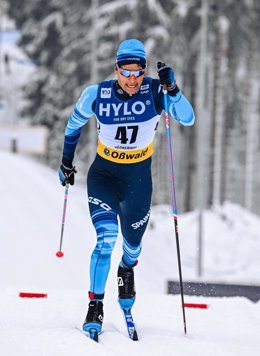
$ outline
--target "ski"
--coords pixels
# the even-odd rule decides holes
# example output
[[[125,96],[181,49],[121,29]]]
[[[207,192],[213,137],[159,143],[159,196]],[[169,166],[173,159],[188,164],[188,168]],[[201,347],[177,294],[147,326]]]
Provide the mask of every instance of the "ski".
[[[136,330],[134,321],[132,316],[131,309],[132,308],[127,308],[121,307],[121,308],[123,312],[129,337],[134,341],[138,341],[138,335]]]

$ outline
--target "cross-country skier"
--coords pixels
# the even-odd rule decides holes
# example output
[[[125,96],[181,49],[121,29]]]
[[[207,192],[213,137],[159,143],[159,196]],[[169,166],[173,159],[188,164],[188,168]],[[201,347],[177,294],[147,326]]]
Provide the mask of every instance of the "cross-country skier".
[[[94,328],[97,332],[101,331],[103,319],[103,301],[106,283],[110,267],[111,256],[118,234],[118,220],[119,218],[123,240],[123,254],[118,269],[118,297],[121,305],[130,307],[134,304],[136,293],[134,283],[134,271],[142,246],[142,239],[148,223],[151,209],[152,182],[151,173],[151,165],[153,149],[153,141],[161,113],[164,108],[163,87],[167,89],[168,103],[168,110],[171,116],[184,125],[192,125],[195,119],[192,107],[176,83],[173,69],[161,62],[158,63],[158,80],[147,76],[146,55],[143,43],[136,39],[129,39],[121,42],[116,55],[116,63],[114,69],[116,76],[115,80],[104,81],[98,84],[86,87],[75,106],[66,128],[62,162],[58,174],[63,186],[67,183],[73,185],[76,171],[73,162],[76,147],[82,128],[94,114],[96,118],[98,137],[97,154],[89,170],[87,179],[88,199],[90,215],[97,235],[97,243],[91,256],[90,269],[89,309],[82,330],[89,331]]]

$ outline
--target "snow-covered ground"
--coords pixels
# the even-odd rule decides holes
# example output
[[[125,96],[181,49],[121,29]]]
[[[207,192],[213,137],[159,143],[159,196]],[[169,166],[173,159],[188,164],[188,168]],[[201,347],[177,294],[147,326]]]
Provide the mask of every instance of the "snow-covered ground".
[[[64,257],[59,260],[55,254],[59,247],[64,188],[58,183],[57,173],[28,158],[0,151],[0,160],[2,165],[0,192],[1,199],[0,210],[1,221],[0,228],[1,243],[0,256],[1,265],[0,298],[0,352],[4,356],[29,355],[45,356],[72,355],[79,356],[90,352],[94,355],[160,355],[205,356],[214,355],[231,356],[258,355],[260,346],[259,334],[260,320],[259,302],[254,303],[244,298],[209,298],[185,296],[185,302],[208,303],[208,309],[186,309],[187,337],[183,331],[182,314],[180,296],[165,295],[166,279],[178,279],[174,233],[170,207],[164,206],[153,207],[150,226],[144,237],[143,252],[136,270],[137,299],[133,311],[140,339],[137,343],[128,339],[122,315],[117,304],[116,272],[121,253],[122,240],[120,235],[112,259],[112,264],[104,304],[105,320],[99,345],[85,337],[77,328],[81,328],[87,309],[88,299],[87,294],[89,283],[88,268],[91,251],[95,244],[95,234],[89,218],[85,188],[77,184],[69,189],[69,193],[63,245]],[[259,282],[260,275],[259,248],[259,219],[241,208],[229,203],[205,214],[204,279],[238,281],[246,283]],[[179,216],[180,233],[184,280],[196,280],[196,247],[197,213],[193,212]],[[40,292],[49,294],[46,299],[19,299],[19,292]]]
[[[117,300],[116,271],[121,255],[122,239],[120,235],[112,257],[112,264],[104,302],[105,319],[99,345],[93,342],[79,332],[87,310],[89,281],[88,268],[90,255],[95,243],[95,233],[88,215],[86,189],[78,184],[69,188],[69,194],[63,246],[64,258],[58,259],[55,254],[59,248],[64,191],[58,181],[57,173],[27,157],[0,151],[0,243],[0,353],[4,356],[79,356],[88,354],[95,355],[131,356],[135,355],[226,356],[259,355],[260,305],[243,298],[209,298],[185,296],[185,303],[208,303],[208,309],[186,309],[187,335],[184,336],[180,296],[166,295],[166,280],[178,280],[178,271],[173,221],[170,206],[153,206],[149,227],[144,237],[143,250],[136,272],[137,299],[133,311],[140,339],[137,343],[129,340]],[[260,261],[259,257],[260,243],[260,219],[238,206],[227,203],[204,213],[203,250],[203,274],[201,280],[212,282],[228,281],[249,284],[260,284]],[[11,74],[6,71],[1,60],[1,89],[0,124],[16,123],[17,107],[14,103],[15,92],[31,75],[33,68],[15,44],[15,39],[7,37],[1,48],[8,52],[11,59]],[[197,247],[198,215],[196,211],[178,217],[184,282],[197,280]],[[39,292],[49,294],[46,299],[19,299],[19,292]],[[7,105],[9,100],[11,110]]]

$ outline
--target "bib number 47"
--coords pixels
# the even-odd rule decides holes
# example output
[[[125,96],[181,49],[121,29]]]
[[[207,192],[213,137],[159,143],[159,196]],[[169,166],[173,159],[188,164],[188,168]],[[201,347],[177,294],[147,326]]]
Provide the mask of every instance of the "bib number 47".
[[[131,144],[135,142],[137,137],[138,130],[138,126],[119,126],[116,133],[115,139],[120,141],[122,145],[123,144]]]

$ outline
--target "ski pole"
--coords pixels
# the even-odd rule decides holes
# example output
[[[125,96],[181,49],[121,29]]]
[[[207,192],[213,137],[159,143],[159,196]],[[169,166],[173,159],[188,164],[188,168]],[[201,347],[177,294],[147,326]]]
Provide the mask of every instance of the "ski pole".
[[[59,250],[56,254],[56,256],[60,258],[64,256],[64,252],[63,254],[62,249],[63,238],[65,222],[66,212],[67,202],[68,198],[69,184],[67,183],[65,187],[64,201],[63,208],[62,221],[61,230],[60,243]]]
[[[179,238],[178,227],[177,210],[176,195],[174,179],[173,157],[172,152],[171,134],[170,127],[170,119],[168,111],[168,103],[167,90],[164,89],[163,92],[164,96],[165,118],[166,132],[167,138],[168,156],[169,170],[171,187],[172,205],[174,222],[176,242],[177,252],[178,267],[179,271],[179,276],[181,296],[182,306],[183,317],[184,331],[186,335],[186,331],[187,333],[186,326],[186,321],[185,310],[184,299],[183,284],[182,277],[181,260],[180,249]]]

